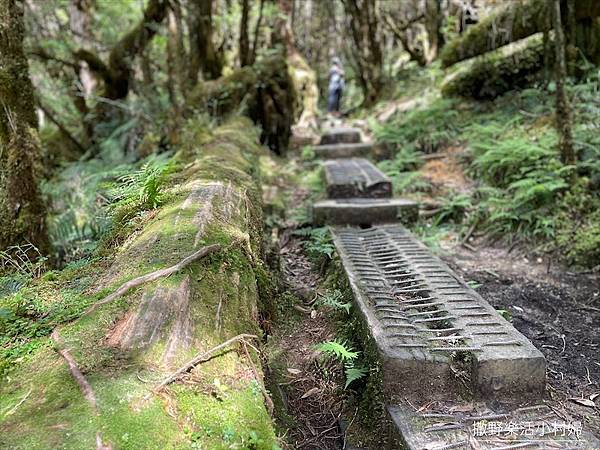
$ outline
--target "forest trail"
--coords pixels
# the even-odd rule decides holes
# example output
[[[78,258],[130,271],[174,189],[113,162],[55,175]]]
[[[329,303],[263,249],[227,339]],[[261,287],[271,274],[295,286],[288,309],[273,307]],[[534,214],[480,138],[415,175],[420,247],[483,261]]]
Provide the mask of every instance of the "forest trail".
[[[370,405],[376,409],[385,406],[385,417],[380,417],[385,436],[379,438],[390,448],[402,446],[411,450],[465,448],[473,449],[560,448],[599,448],[600,444],[560,395],[546,395],[546,368],[557,364],[556,355],[545,351],[545,357],[532,343],[540,346],[539,335],[520,320],[515,321],[524,334],[516,330],[502,311],[498,312],[463,280],[462,274],[484,271],[487,255],[483,252],[478,263],[475,249],[446,259],[456,272],[434,255],[406,229],[418,217],[418,202],[392,198],[391,181],[369,161],[377,157],[373,144],[361,142],[360,130],[335,126],[323,134],[320,145],[314,146],[314,154],[322,158],[326,199],[314,201],[313,222],[317,225],[331,224],[334,242],[353,301],[353,317],[360,322],[361,349],[381,371],[380,394],[369,400],[385,404]],[[340,418],[338,435],[325,446],[317,446],[314,439],[297,439],[298,448],[354,448],[351,444],[372,448],[373,443],[359,431],[344,427],[355,420],[346,406],[335,405]],[[318,318],[309,325],[305,323],[289,336],[291,342],[315,342],[333,334],[331,323]],[[455,169],[450,178],[438,176],[438,189],[447,188],[446,183],[466,186],[463,175]],[[317,297],[318,281],[312,280],[301,294],[309,309]],[[426,165],[425,169],[434,177],[445,170],[444,162]],[[297,357],[296,366],[314,360],[314,355]],[[452,167],[454,154],[450,152],[430,160],[448,159]],[[283,255],[287,267],[298,259]],[[317,337],[301,331],[306,328],[318,330]],[[299,393],[311,392],[308,384],[299,386]],[[304,412],[297,395],[295,410]],[[488,269],[495,282],[502,276]],[[492,300],[498,300],[491,291],[483,290]],[[291,255],[301,252],[295,243]],[[507,252],[495,258],[512,258]],[[506,267],[496,267],[504,276]],[[521,302],[517,312],[528,307]],[[536,319],[545,321],[543,314]]]

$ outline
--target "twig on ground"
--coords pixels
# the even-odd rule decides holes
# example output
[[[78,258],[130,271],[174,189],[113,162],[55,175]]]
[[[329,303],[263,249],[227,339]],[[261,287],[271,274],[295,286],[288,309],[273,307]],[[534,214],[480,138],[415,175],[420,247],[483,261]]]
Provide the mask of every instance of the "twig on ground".
[[[164,389],[168,385],[176,381],[196,366],[201,363],[205,362],[211,358],[214,354],[236,342],[246,339],[257,339],[257,335],[245,334],[239,334],[216,346],[205,352],[203,352],[193,358],[158,384],[153,390],[154,393],[158,393]]]

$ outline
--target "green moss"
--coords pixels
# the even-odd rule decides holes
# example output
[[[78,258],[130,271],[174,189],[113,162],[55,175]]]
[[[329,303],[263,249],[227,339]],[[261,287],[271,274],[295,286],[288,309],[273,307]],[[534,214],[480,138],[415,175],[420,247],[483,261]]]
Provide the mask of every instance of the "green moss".
[[[224,448],[273,449],[276,445],[273,428],[259,387],[246,358],[229,349],[192,371],[194,384],[172,385],[166,394],[143,400],[156,382],[202,350],[207,350],[240,333],[262,334],[258,325],[259,285],[266,285],[268,277],[261,263],[262,211],[255,167],[258,156],[263,152],[256,142],[256,134],[248,131],[248,121],[236,121],[212,133],[202,146],[187,140],[176,157],[185,169],[176,177],[178,181],[168,202],[150,217],[117,249],[108,275],[96,266],[82,291],[98,283],[111,284],[111,292],[127,279],[179,262],[193,251],[195,245],[221,243],[224,250],[193,263],[179,273],[143,286],[100,308],[96,312],[62,328],[61,335],[95,392],[98,400],[99,416],[94,415],[85,401],[62,359],[45,340],[28,358],[20,363],[0,387],[0,413],[18,405],[13,415],[0,416],[2,443],[17,448],[92,448],[97,431],[116,448],[128,449],[199,448]],[[151,345],[129,350],[108,343],[116,326],[130,314],[135,313],[144,295],[150,295],[158,289],[174,291],[186,280],[190,290],[189,306],[193,345],[186,350],[180,349],[169,364],[162,360],[167,344],[163,331]],[[233,205],[216,195],[212,202],[213,217],[204,226],[200,242],[195,242],[199,226],[194,222],[198,206],[182,207],[195,185],[221,182],[232,193]],[[86,306],[108,292],[104,290],[93,297],[80,294],[80,307],[69,319],[77,317]],[[78,276],[76,272],[47,276],[43,284],[55,283],[63,277]],[[191,121],[184,135],[193,136],[195,123]],[[206,133],[200,124],[196,132]],[[261,367],[257,358],[253,365]]]
[[[538,35],[530,39],[508,52],[504,49],[496,52],[487,53],[471,63],[452,76],[442,87],[442,93],[446,96],[457,96],[470,97],[476,99],[493,99],[509,91],[530,86],[542,78],[544,65],[544,47],[542,35]]]

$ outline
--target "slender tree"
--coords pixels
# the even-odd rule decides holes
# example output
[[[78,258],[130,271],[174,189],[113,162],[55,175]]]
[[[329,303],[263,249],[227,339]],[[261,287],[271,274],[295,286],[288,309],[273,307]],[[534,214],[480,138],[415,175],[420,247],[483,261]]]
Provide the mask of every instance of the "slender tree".
[[[384,85],[383,74],[383,53],[380,42],[378,17],[377,16],[377,0],[342,0],[350,26],[350,32],[354,45],[354,56],[360,84],[363,92],[365,105],[371,105],[376,101]]]
[[[35,174],[35,166],[40,154],[39,142],[37,136],[37,118],[34,107],[34,95],[28,69],[28,63],[23,50],[24,27],[23,22],[23,3],[19,0],[0,0],[0,197],[0,248],[29,242],[45,253],[50,249],[45,222],[45,206],[39,191]]]
[[[249,39],[248,26],[250,11],[250,4],[249,0],[242,0],[242,12],[240,21],[239,42],[239,51],[240,65],[243,67],[251,64],[250,42]]]
[[[188,0],[188,20],[189,38],[190,56],[188,76],[189,80],[189,86],[192,87],[197,83],[200,70],[206,79],[215,79],[221,76],[222,71],[224,64],[224,58],[222,52],[215,47],[213,40],[213,22],[212,18],[213,6],[213,0]]]
[[[573,144],[572,129],[572,116],[571,107],[565,89],[565,83],[567,76],[566,51],[566,46],[565,39],[561,17],[561,0],[548,0],[553,22],[555,47],[555,69],[556,95],[556,127],[559,133],[561,158],[564,164],[572,165],[576,163],[576,157]]]

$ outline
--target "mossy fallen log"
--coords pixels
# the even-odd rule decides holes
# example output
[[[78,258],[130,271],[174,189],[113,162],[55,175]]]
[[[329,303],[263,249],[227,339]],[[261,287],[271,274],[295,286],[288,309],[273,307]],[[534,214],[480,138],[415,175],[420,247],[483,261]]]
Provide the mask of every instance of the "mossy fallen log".
[[[544,48],[543,37],[540,33],[523,41],[486,54],[476,58],[472,62],[467,63],[445,81],[442,86],[442,95],[447,96],[454,96],[467,97],[482,100],[491,100],[509,91],[527,87],[540,80],[544,66]]]
[[[294,114],[295,92],[285,56],[281,51],[274,54],[261,58],[253,66],[246,66],[216,80],[198,84],[191,94],[187,105],[193,109],[198,108],[208,111],[214,117],[225,117],[233,113],[246,115],[262,129],[260,140],[272,150],[280,155],[287,149],[291,133],[291,127],[294,121]]]
[[[444,68],[459,62],[488,52],[543,31],[547,26],[549,13],[547,0],[530,0],[523,2],[508,2],[504,5],[481,20],[478,24],[471,27],[462,35],[448,43],[443,49],[440,55],[440,59]],[[587,23],[600,16],[600,2],[596,0],[576,0],[575,5],[575,18],[578,23],[577,26]],[[587,45],[578,41],[578,47],[589,57]]]
[[[253,448],[271,450],[276,442],[271,420],[266,408],[262,384],[254,369],[261,364],[252,349],[237,353],[232,345],[188,372],[184,379],[171,384],[159,394],[152,393],[162,380],[195,356],[241,334],[259,335],[260,283],[264,276],[261,259],[262,208],[256,170],[258,157],[265,151],[258,144],[257,134],[247,119],[236,119],[209,133],[192,120],[182,132],[182,146],[176,157],[183,169],[175,175],[169,190],[169,201],[151,216],[144,226],[128,237],[104,271],[98,271],[102,264],[86,272],[91,279],[88,296],[100,291],[103,299],[124,283],[145,274],[174,266],[199,249],[217,244],[217,251],[193,261],[167,277],[139,285],[60,328],[60,338],[55,349],[50,338],[18,364],[0,384],[0,447],[26,449],[71,448],[156,449],[175,448],[242,448],[251,441]],[[69,367],[74,362],[93,394],[94,404],[85,398],[78,381]],[[73,361],[65,362],[65,348]],[[80,276],[73,283],[83,282]]]

